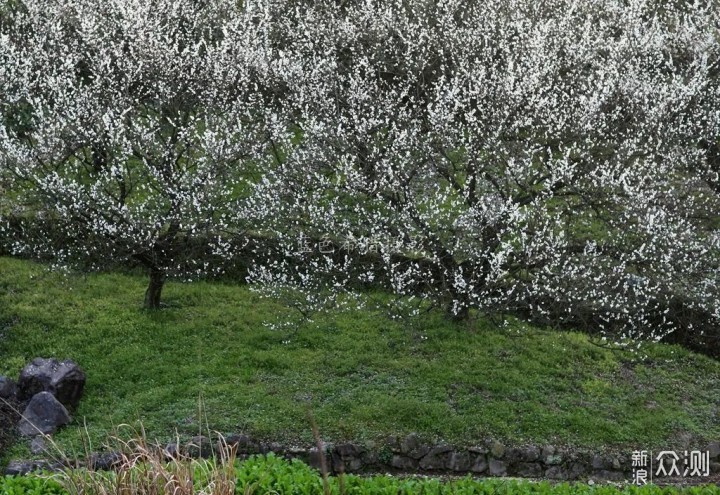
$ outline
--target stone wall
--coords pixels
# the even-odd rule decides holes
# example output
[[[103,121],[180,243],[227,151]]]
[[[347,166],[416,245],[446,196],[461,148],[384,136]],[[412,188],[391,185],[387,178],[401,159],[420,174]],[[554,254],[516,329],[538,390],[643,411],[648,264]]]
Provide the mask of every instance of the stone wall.
[[[631,451],[594,451],[547,445],[510,445],[491,438],[467,447],[426,441],[417,434],[389,438],[384,442],[324,444],[322,448],[290,446],[262,441],[245,434],[235,434],[213,439],[199,435],[183,443],[169,443],[156,452],[169,459],[180,457],[219,457],[230,448],[241,459],[251,455],[272,453],[289,458],[297,458],[318,469],[323,459],[332,473],[360,473],[383,472],[442,474],[537,478],[560,480],[592,479],[618,481],[629,479],[632,474]],[[86,378],[85,374],[76,363],[49,358],[36,358],[23,369],[17,382],[7,377],[0,377],[0,398],[18,411],[25,407],[22,417],[4,418],[0,409],[0,417],[6,425],[11,421],[22,435],[30,440],[30,452],[50,458],[60,457],[47,446],[46,437],[70,421],[68,410],[75,410],[82,396]],[[92,453],[85,461],[70,461],[74,467],[82,465],[95,469],[111,469],[124,458],[121,452]],[[36,469],[56,469],[64,466],[43,461],[14,461],[6,469],[6,474],[23,474]],[[701,450],[710,452],[710,471],[712,475],[720,475],[720,441],[714,441]],[[0,434],[0,448],[4,437]]]
[[[433,474],[471,475],[497,477],[544,478],[554,480],[598,480],[620,481],[630,479],[632,474],[631,452],[601,452],[546,445],[509,445],[492,439],[474,446],[463,447],[425,442],[417,435],[412,434],[400,438],[394,437],[381,444],[369,442],[326,444],[322,448],[328,469],[333,473],[375,473],[379,472]],[[291,459],[299,459],[319,469],[322,457],[317,447],[284,446],[278,443],[262,442],[243,433],[214,440],[199,435],[182,444],[172,443],[164,447],[164,455],[169,459],[181,455],[197,458],[218,455],[221,449],[229,447],[236,451],[238,458],[242,459],[251,455],[272,453]],[[111,469],[123,458],[119,452],[94,453],[84,464],[96,469]],[[6,474],[23,474],[34,469],[62,467],[41,461],[10,462]],[[711,456],[711,474],[720,473],[720,442],[714,442],[706,447]]]

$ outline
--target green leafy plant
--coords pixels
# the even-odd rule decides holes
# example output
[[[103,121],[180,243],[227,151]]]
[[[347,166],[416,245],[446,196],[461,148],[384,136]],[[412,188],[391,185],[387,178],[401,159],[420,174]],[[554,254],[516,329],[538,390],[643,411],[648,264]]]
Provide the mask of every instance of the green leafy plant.
[[[5,477],[0,477],[0,495],[67,495],[67,493],[57,481],[36,476],[20,477],[15,477],[7,476]]]
[[[391,449],[386,446],[382,447],[384,448],[381,448],[378,454],[378,459],[381,463],[385,464],[389,464],[392,459],[393,455]]]
[[[98,473],[81,470],[71,470],[61,474],[39,475],[0,478],[0,495],[71,495],[76,494],[99,495],[112,494],[135,495],[319,495],[327,494],[338,495],[598,495],[720,495],[720,487],[714,485],[683,487],[648,485],[644,486],[600,484],[538,482],[501,479],[474,479],[470,476],[459,479],[443,479],[420,477],[398,477],[387,475],[364,477],[351,475],[328,478],[328,484],[324,487],[322,475],[299,460],[287,460],[272,454],[264,456],[253,456],[242,462],[237,462],[231,457],[222,458],[217,462],[199,461],[178,458],[167,462],[157,462],[158,458],[142,447],[114,472]]]

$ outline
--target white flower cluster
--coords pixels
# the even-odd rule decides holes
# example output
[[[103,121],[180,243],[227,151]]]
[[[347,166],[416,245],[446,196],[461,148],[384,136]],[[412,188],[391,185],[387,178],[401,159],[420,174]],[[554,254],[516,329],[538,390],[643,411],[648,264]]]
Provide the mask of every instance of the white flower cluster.
[[[0,179],[26,216],[43,213],[52,232],[18,240],[15,249],[51,253],[61,261],[134,258],[150,269],[193,276],[215,265],[205,259],[230,260],[239,253],[233,235],[272,240],[273,257],[259,252],[249,276],[269,294],[287,294],[288,287],[300,288],[309,308],[360,299],[368,281],[416,304],[432,301],[461,317],[469,310],[511,312],[550,322],[575,324],[590,314],[590,326],[628,336],[660,339],[681,324],[670,310],[678,305],[718,323],[720,167],[720,5],[714,0],[670,3],[658,0],[446,0],[438,2],[415,0],[262,0],[258,1],[134,0],[24,0],[0,13]],[[297,236],[356,240],[360,244],[395,238],[374,254],[298,253]]]
[[[253,158],[264,154],[264,115],[251,73],[254,38],[248,37],[252,20],[229,1],[204,5],[191,0],[151,2],[127,1],[50,1],[8,2],[0,16],[0,110],[3,124],[0,128],[0,179],[13,194],[14,216],[27,220],[13,250],[53,258],[59,264],[79,264],[96,269],[110,262],[131,259],[150,270],[184,278],[203,275],[219,266],[206,261],[231,258],[241,244],[227,241],[246,227],[240,202],[259,165]]]

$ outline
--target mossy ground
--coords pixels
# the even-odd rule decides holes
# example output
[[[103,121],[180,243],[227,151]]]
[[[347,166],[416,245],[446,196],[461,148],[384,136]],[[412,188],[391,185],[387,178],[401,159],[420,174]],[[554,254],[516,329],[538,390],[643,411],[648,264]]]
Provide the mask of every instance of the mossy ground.
[[[491,437],[512,442],[556,443],[583,447],[616,447],[667,448],[689,441],[699,449],[707,439],[720,438],[720,363],[674,346],[647,344],[637,353],[601,348],[583,334],[553,331],[515,322],[502,329],[485,319],[459,325],[434,312],[410,322],[396,322],[382,314],[365,311],[326,315],[293,331],[269,330],[262,322],[292,316],[291,310],[276,301],[263,299],[245,286],[206,282],[168,284],[163,297],[168,307],[155,312],[141,309],[145,278],[119,274],[65,275],[48,271],[42,264],[0,257],[0,373],[15,376],[28,361],[37,356],[74,359],[89,375],[85,395],[71,425],[54,436],[60,447],[81,450],[84,436],[97,445],[115,425],[142,422],[150,438],[168,439],[201,431],[244,432],[280,442],[310,444],[313,440],[305,411],[311,409],[323,436],[329,440],[375,440],[415,432],[430,440],[469,444]]]

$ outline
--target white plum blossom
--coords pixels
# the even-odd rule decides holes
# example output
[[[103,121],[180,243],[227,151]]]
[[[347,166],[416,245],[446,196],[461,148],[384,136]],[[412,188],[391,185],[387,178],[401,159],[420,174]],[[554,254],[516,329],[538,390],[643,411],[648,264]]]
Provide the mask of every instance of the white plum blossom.
[[[331,2],[311,2],[262,2],[263,19],[275,28],[262,41],[275,62],[268,67],[267,78],[282,82],[283,94],[276,121],[288,123],[276,128],[277,162],[255,186],[250,208],[263,216],[267,232],[287,247],[282,254],[295,262],[282,280],[306,287],[309,272],[320,282],[341,273],[359,273],[343,290],[356,292],[369,277],[392,293],[442,304],[458,318],[472,310],[514,313],[554,325],[571,325],[622,336],[662,339],[674,331],[698,332],[697,323],[718,328],[718,211],[720,187],[720,5],[716,2],[659,2],[654,0],[446,1]],[[333,235],[339,245],[352,238],[357,248],[350,259],[295,251],[293,241],[301,233],[311,240]],[[379,253],[366,252],[370,243],[378,243]],[[274,284],[264,284],[272,295]]]
[[[194,277],[222,268],[223,261],[235,255],[246,225],[240,202],[259,164],[252,159],[264,153],[262,102],[254,78],[255,41],[253,20],[234,2],[112,0],[100,2],[81,0],[30,0],[6,3],[0,19],[0,118],[0,182],[14,192],[14,228],[3,222],[7,234],[15,239],[13,251],[48,258],[58,265],[79,265],[93,270],[129,260],[143,267],[151,276],[145,305],[157,308],[166,276]]]
[[[720,335],[720,222],[720,6],[716,0],[669,2],[658,0],[440,0],[261,0],[255,1],[141,0],[15,0],[0,13],[0,187],[13,192],[0,211],[13,210],[12,218],[33,219],[11,227],[16,251],[49,255],[60,264],[135,259],[158,277],[200,275],[235,258],[246,240],[254,247],[248,279],[270,295],[292,296],[302,313],[372,300],[378,287],[393,295],[380,300],[411,305],[408,315],[438,304],[458,319],[472,312],[510,313],[552,325],[569,325],[621,337],[676,338],[695,345],[695,335]]]

